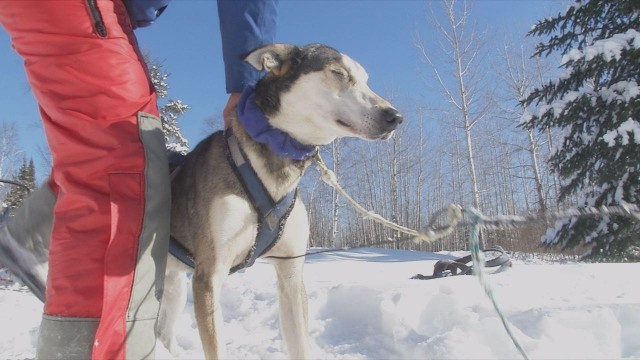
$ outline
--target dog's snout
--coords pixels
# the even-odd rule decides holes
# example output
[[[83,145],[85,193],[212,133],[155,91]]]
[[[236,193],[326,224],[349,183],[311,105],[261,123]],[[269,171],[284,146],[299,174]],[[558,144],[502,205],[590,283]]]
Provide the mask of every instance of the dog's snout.
[[[396,109],[392,108],[385,108],[383,111],[383,117],[389,126],[395,127],[403,122],[403,116]]]

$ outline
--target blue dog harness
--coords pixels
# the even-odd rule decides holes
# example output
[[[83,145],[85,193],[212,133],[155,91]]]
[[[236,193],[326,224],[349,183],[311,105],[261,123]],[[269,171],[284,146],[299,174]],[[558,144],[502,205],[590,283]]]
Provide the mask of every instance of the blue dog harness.
[[[239,144],[237,139],[229,128],[225,133],[229,161],[251,201],[258,215],[258,229],[256,239],[246,258],[242,262],[231,269],[230,274],[253,265],[258,258],[272,248],[279,239],[287,219],[293,208],[297,197],[297,188],[288,193],[279,201],[274,201],[258,177]],[[169,245],[169,253],[191,268],[195,268],[195,260],[192,254],[181,244],[175,238],[171,237]]]
[[[257,259],[273,247],[279,239],[288,217],[294,207],[297,196],[297,187],[277,202],[272,198],[255,172],[232,130],[228,129],[225,133],[225,137],[228,153],[228,158],[233,169],[242,184],[258,215],[258,229],[255,242],[243,262],[233,267],[230,273],[252,266]],[[279,155],[298,160],[306,159],[314,154],[315,147],[301,144],[287,134],[272,127],[255,103],[253,95],[255,87],[251,84],[244,91],[239,101],[238,108],[238,114],[240,122],[255,141],[267,144],[271,150]],[[188,250],[173,238],[171,238],[169,248],[170,253],[189,267],[195,267],[194,257]]]
[[[227,130],[225,135],[230,156],[234,169],[245,189],[258,215],[258,230],[255,242],[244,261],[231,269],[231,274],[241,269],[252,266],[256,259],[268,251],[276,244],[280,237],[287,219],[294,206],[297,195],[297,188],[293,190],[286,195],[279,201],[274,201],[258,177],[240,146],[235,136],[231,130]]]

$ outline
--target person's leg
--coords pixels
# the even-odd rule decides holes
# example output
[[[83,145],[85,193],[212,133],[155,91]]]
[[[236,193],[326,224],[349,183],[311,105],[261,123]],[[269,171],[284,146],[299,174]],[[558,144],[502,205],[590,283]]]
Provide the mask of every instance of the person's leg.
[[[155,330],[167,251],[170,200],[168,170],[163,136],[154,93],[138,51],[126,11],[121,1],[69,0],[47,1],[5,0],[0,8],[0,21],[11,36],[14,48],[25,60],[25,67],[34,93],[38,101],[53,160],[52,183],[57,197],[52,228],[45,307],[38,348],[39,358],[152,358],[155,344]]]
[[[10,234],[21,242],[25,248],[32,252],[39,258],[47,262],[53,217],[53,213],[56,197],[51,186],[47,183],[30,193],[17,210],[14,215],[7,220],[7,228]]]
[[[45,185],[33,192],[29,196],[16,211],[14,217],[4,213],[0,216],[0,263],[8,267],[11,272],[27,285],[34,295],[44,302],[47,271],[48,271],[48,253],[55,201],[55,195],[48,184]]]

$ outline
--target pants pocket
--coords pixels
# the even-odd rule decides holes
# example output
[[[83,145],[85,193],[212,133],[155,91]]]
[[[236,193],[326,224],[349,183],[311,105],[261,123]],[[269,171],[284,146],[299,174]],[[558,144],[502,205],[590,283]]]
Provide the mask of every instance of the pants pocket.
[[[87,9],[95,34],[102,38],[107,38],[108,34],[104,21],[96,0],[86,0]]]

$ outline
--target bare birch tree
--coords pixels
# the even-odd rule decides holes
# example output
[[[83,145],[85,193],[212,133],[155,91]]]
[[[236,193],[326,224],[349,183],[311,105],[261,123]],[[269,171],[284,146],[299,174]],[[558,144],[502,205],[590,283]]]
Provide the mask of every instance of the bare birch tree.
[[[490,101],[482,100],[481,77],[482,73],[479,61],[483,44],[482,34],[477,31],[471,21],[471,10],[468,1],[444,0],[441,5],[446,19],[442,21],[431,11],[431,22],[440,36],[440,51],[448,58],[449,66],[443,71],[444,66],[437,65],[433,59],[433,53],[421,36],[415,41],[422,61],[432,70],[446,100],[456,113],[456,128],[461,129],[463,132],[473,205],[476,209],[481,210],[479,181],[477,174],[474,150],[473,129],[479,122],[487,116],[490,108]]]
[[[330,238],[333,246],[338,246],[338,235],[340,223],[340,218],[339,209],[340,205],[339,202],[340,200],[339,195],[336,189],[332,188],[331,199],[331,203],[332,207],[331,212],[331,234]],[[336,140],[332,142],[331,149],[332,147],[333,168],[333,172],[339,177],[340,171],[341,156],[340,149],[340,139],[336,139]]]
[[[539,59],[531,59],[529,54],[533,51],[533,46],[529,49],[522,43],[518,47],[506,41],[501,52],[505,67],[505,71],[498,71],[503,81],[506,85],[510,93],[511,103],[517,103],[516,109],[505,109],[505,113],[509,115],[514,122],[519,123],[522,118],[528,114],[530,110],[527,104],[519,102],[526,97],[536,84],[536,72],[540,73],[539,69],[541,65]],[[548,209],[548,203],[540,160],[540,153],[545,142],[544,138],[541,139],[540,134],[534,129],[527,128],[522,130],[526,133],[526,141],[524,146],[518,143],[510,144],[519,150],[524,151],[529,155],[529,162],[528,166],[531,174],[531,179],[534,183],[537,200],[538,211],[544,214]]]
[[[0,128],[0,179],[10,180],[18,166],[20,165],[24,157],[20,155],[21,151],[17,145],[16,141],[17,137],[17,130],[14,124],[3,122]],[[0,199],[2,199],[10,189],[11,185],[0,183]]]

